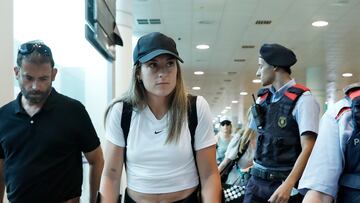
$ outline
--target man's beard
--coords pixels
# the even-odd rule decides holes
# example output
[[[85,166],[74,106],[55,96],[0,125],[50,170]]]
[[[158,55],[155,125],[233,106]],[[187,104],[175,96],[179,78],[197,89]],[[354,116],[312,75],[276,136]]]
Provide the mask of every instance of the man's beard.
[[[21,91],[26,100],[33,104],[39,104],[45,101],[51,91],[51,87],[44,91],[38,91],[34,90],[32,91],[28,91],[23,88],[21,88]]]

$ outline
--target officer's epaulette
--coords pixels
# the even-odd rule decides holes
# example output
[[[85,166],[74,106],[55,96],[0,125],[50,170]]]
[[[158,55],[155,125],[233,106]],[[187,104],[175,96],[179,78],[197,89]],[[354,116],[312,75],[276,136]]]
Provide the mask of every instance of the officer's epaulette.
[[[353,100],[358,97],[360,97],[360,87],[356,87],[356,88],[349,89],[346,93],[347,96],[352,100]]]
[[[351,110],[352,109],[348,106],[345,106],[341,108],[338,112],[338,113],[335,118],[336,120],[340,120],[338,119],[346,112]]]
[[[350,86],[346,88],[345,87],[344,91],[348,98],[353,101],[355,99],[360,97],[360,86]],[[349,106],[343,106],[338,112],[337,116],[335,118],[336,120],[340,120],[339,119],[345,112],[350,111],[351,111],[351,107]]]
[[[360,82],[356,83],[354,83],[347,86],[343,89],[343,90],[345,94],[346,95],[350,94],[349,93],[354,91],[360,89]]]
[[[346,96],[352,101],[360,97],[360,83],[353,83],[355,84],[348,85],[348,86],[343,89],[345,90],[343,90]],[[351,109],[350,104],[349,106],[345,106],[340,109],[339,110],[335,118],[336,120],[340,120],[339,119],[345,112],[350,111],[351,111]]]
[[[310,89],[300,84],[296,84],[291,87],[289,88],[288,89],[284,94],[286,96],[291,100],[294,101],[296,101],[300,95],[301,96],[304,92],[309,91],[310,91]]]
[[[260,99],[260,104],[263,100],[264,102],[268,96],[270,91],[269,88],[263,88],[259,90],[257,94],[257,95]]]

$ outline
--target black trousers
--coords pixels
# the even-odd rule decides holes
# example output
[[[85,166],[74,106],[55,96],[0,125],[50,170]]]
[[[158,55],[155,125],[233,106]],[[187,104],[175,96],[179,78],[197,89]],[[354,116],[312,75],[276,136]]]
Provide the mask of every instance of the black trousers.
[[[198,189],[196,190],[191,194],[187,197],[185,199],[174,202],[175,203],[199,203],[201,202],[198,197]],[[127,203],[136,203],[136,201],[131,198],[128,194],[127,190],[125,190],[125,197],[124,202]]]
[[[268,200],[275,191],[282,183],[282,181],[269,181],[256,177],[252,176],[249,181],[246,187],[244,199],[243,203],[268,203]],[[288,202],[289,203],[301,203],[304,197],[300,194],[296,194],[298,195],[291,196]]]
[[[338,195],[336,203],[359,203],[360,201],[360,190],[347,187],[344,186],[340,186],[339,189]]]

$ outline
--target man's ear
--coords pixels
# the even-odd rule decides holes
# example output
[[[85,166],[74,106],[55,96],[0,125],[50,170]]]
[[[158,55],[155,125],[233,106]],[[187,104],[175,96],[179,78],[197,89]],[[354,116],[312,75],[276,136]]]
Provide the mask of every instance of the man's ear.
[[[52,76],[51,77],[52,81],[54,81],[57,74],[57,71],[59,71],[55,68],[53,68],[52,72]]]
[[[20,73],[20,68],[16,66],[13,68],[16,79],[19,79]]]

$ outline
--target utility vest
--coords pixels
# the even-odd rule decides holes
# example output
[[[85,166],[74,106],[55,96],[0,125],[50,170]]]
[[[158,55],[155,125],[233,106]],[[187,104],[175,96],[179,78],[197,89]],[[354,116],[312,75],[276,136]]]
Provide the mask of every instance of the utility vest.
[[[346,88],[345,91],[346,96],[350,101],[351,105],[343,107],[339,112],[336,117],[338,120],[344,112],[350,110],[351,112],[351,121],[353,124],[354,129],[352,133],[351,138],[347,141],[345,151],[345,164],[344,169],[339,181],[340,189],[339,187],[338,201],[339,203],[343,202],[350,203],[360,203],[360,83],[358,83],[353,85]]]
[[[296,84],[288,89],[279,101],[272,103],[270,102],[271,96],[271,91],[267,88],[262,89],[258,92],[259,102],[262,111],[265,115],[265,123],[263,128],[258,130],[257,145],[255,156],[255,162],[266,167],[293,167],[302,149],[301,147],[299,131],[298,125],[292,114],[294,108],[297,101],[304,92],[309,91],[309,89],[299,84]]]

